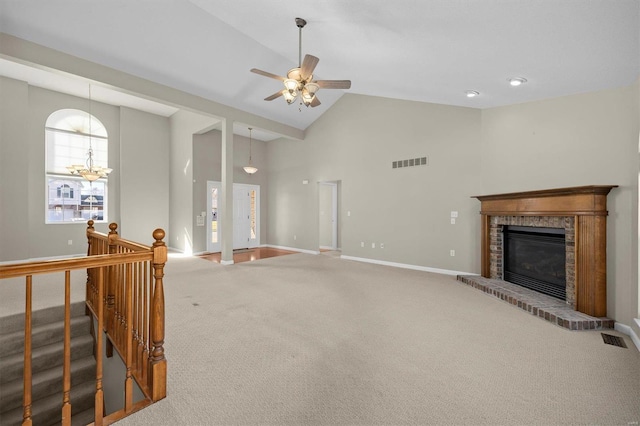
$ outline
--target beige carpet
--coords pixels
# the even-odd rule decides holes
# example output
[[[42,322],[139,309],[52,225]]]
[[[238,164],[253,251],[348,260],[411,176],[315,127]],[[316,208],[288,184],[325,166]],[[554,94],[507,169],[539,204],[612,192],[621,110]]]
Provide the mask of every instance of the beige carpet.
[[[629,338],[612,330],[606,332],[624,337],[629,350],[604,344],[599,331],[571,332],[548,323],[456,281],[453,277],[341,260],[331,253],[317,256],[298,254],[226,266],[195,258],[169,258],[165,280],[167,313],[166,346],[169,370],[168,398],[117,424],[198,425],[369,425],[432,424],[505,425],[598,424],[633,425],[640,421],[640,355]],[[34,309],[62,304],[63,274],[34,277]],[[0,280],[1,316],[24,310],[24,280]],[[72,300],[84,299],[84,274],[72,273]]]
[[[557,327],[456,281],[454,277],[346,261],[331,256],[298,254],[226,266],[195,258],[171,258],[166,269],[166,353],[168,360],[168,398],[117,423],[124,425],[366,425],[437,424],[500,425],[603,424],[632,425],[640,421],[640,354],[626,335],[627,349],[604,344],[599,331],[573,332]]]

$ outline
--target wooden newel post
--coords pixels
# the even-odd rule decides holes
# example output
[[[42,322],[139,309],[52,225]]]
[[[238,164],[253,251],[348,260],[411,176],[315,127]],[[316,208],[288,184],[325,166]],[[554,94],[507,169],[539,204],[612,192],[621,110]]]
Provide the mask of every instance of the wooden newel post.
[[[154,274],[154,286],[151,310],[151,338],[153,347],[151,353],[150,376],[152,381],[151,386],[151,397],[153,401],[157,401],[166,397],[166,360],[164,354],[165,318],[165,306],[163,285],[164,267],[167,260],[167,249],[165,244],[162,240],[165,236],[164,230],[160,229],[156,229],[153,233],[153,237],[156,241],[152,245],[154,254],[153,262]]]

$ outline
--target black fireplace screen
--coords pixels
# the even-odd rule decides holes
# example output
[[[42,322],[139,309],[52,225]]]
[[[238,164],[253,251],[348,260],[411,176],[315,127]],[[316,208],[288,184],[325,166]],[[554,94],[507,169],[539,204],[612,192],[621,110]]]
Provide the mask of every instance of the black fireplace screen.
[[[503,270],[505,280],[566,301],[566,260],[565,237],[564,229],[511,226],[504,226],[503,243],[504,249]]]

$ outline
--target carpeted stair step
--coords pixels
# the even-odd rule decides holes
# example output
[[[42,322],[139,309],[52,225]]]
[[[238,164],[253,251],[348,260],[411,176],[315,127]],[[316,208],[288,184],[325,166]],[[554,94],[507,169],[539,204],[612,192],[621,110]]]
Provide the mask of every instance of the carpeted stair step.
[[[35,376],[38,372],[63,364],[63,342],[55,342],[55,343],[39,347],[32,350],[32,375]],[[24,357],[22,353],[16,353],[7,357],[0,358],[0,385],[5,383],[22,378],[23,374],[24,361]],[[71,339],[71,360],[83,358],[93,354],[94,347],[93,338],[89,333],[83,335],[77,336]]]
[[[95,419],[95,411],[92,404],[92,407],[88,409],[73,415],[72,418],[72,423],[71,421],[72,426],[85,426],[89,424],[94,423]]]
[[[57,366],[41,372],[33,377],[32,382],[32,396],[58,394],[62,401],[63,377],[62,366]],[[22,407],[23,399],[23,379],[20,378],[11,382],[4,384],[0,388],[0,413],[10,411],[16,408]],[[71,364],[71,385],[76,386],[88,381],[95,381],[96,369],[96,362],[92,355],[80,359],[74,360]]]
[[[32,312],[32,328],[47,324],[64,320],[64,306],[57,306],[35,311]],[[5,317],[0,317],[0,334],[7,334],[19,331],[24,332],[24,319],[25,315],[22,313],[20,314],[16,314]],[[72,304],[71,305],[71,317],[83,316],[85,312],[86,306],[85,302],[77,302]]]
[[[50,344],[57,341],[62,341],[64,337],[64,321],[57,321],[34,327],[32,327],[32,350],[42,346]],[[17,353],[22,354],[24,349],[24,330],[19,330],[13,332],[0,335],[0,358],[6,357],[12,354]],[[71,334],[72,338],[79,335],[90,333],[91,317],[84,315],[71,317]]]
[[[32,407],[32,415],[33,425],[42,425],[46,426],[59,425],[61,421],[62,392],[57,393],[33,402]],[[71,388],[70,397],[72,408],[72,425],[80,424],[81,419],[75,420],[74,416],[81,413],[86,416],[85,411],[92,410],[95,399],[95,381],[87,381]],[[5,413],[0,413],[0,424],[3,426],[17,426],[21,425],[23,416],[23,409],[20,407]]]

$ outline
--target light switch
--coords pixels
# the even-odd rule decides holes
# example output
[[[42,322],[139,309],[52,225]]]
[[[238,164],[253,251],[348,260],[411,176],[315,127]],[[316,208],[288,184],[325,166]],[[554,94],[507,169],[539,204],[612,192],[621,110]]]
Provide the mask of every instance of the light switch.
[[[456,211],[451,211],[451,218],[457,218],[458,216],[458,212]]]

